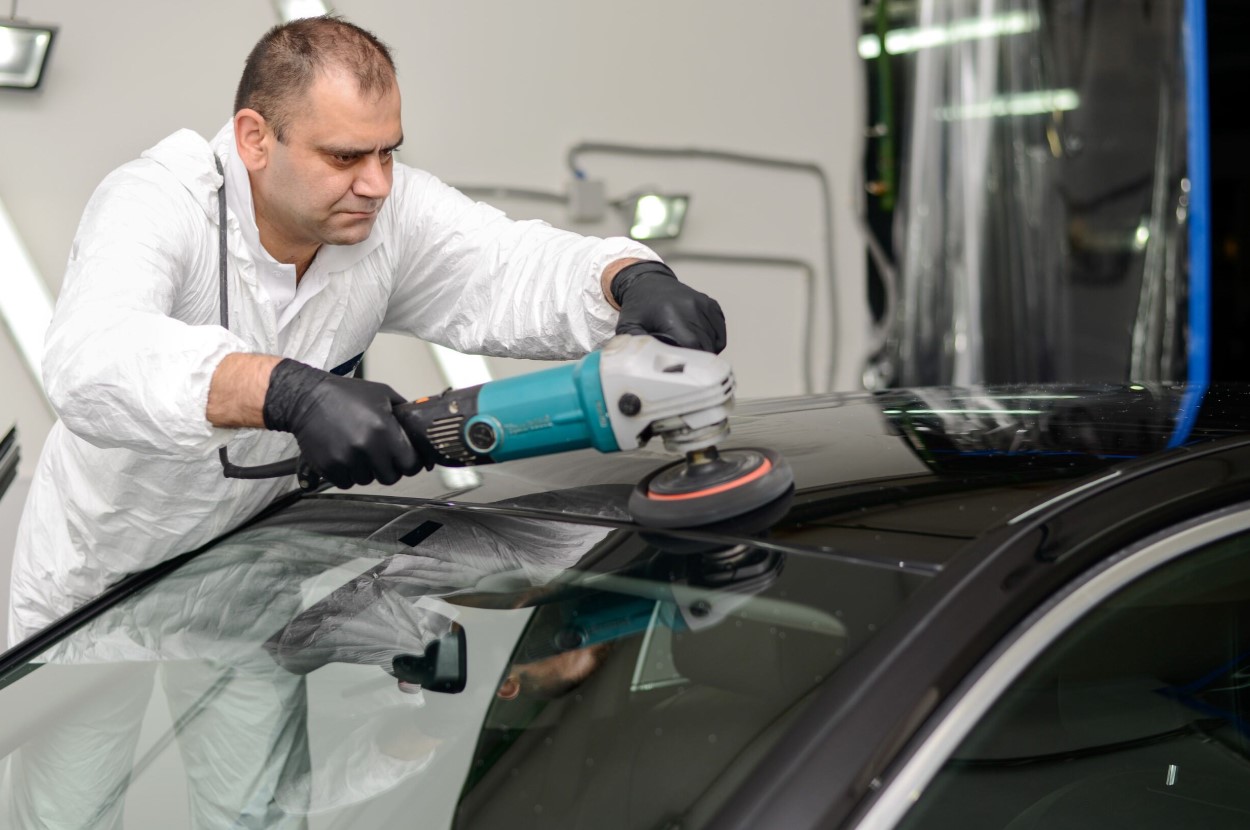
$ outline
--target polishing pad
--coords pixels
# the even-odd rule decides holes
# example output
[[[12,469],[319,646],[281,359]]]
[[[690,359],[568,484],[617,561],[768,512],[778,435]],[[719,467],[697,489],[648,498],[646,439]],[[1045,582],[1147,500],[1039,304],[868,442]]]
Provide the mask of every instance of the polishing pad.
[[[772,450],[757,448],[734,448],[722,451],[706,460],[698,462],[682,460],[661,468],[640,481],[629,497],[629,512],[638,523],[657,528],[695,527],[720,521],[752,511],[784,495],[793,484],[793,475],[784,458]]]

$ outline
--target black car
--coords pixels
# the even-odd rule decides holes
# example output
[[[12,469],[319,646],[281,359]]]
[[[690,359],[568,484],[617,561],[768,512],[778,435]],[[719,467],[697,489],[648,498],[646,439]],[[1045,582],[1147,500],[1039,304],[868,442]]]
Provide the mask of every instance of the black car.
[[[291,496],[217,542],[122,582],[92,603],[0,658],[4,818],[12,827],[615,828],[1228,828],[1250,826],[1250,506],[1250,393],[1238,388],[1128,385],[905,390],[739,403],[727,446],[768,446],[787,458],[797,486],[781,500],[722,525],[660,532],[633,524],[625,508],[633,484],[670,458],[655,447],[607,457],[588,451],[411,478],[396,485]]]

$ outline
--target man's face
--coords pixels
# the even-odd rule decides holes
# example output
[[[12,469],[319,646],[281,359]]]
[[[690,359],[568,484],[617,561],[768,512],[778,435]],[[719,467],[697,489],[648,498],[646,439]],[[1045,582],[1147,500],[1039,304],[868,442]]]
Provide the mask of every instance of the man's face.
[[[400,95],[396,84],[380,96],[361,94],[354,79],[342,71],[318,77],[290,121],[283,143],[270,134],[267,140],[269,149],[263,169],[251,171],[258,226],[282,251],[270,251],[280,258],[289,251],[322,244],[347,245],[366,240],[393,185],[393,152],[402,141]]]

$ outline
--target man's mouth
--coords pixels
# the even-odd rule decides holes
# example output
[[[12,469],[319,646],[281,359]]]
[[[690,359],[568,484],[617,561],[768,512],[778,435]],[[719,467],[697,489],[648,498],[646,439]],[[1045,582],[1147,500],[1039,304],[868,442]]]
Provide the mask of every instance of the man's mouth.
[[[381,203],[375,203],[371,205],[367,204],[338,209],[336,212],[353,217],[363,217],[376,215],[381,207]]]

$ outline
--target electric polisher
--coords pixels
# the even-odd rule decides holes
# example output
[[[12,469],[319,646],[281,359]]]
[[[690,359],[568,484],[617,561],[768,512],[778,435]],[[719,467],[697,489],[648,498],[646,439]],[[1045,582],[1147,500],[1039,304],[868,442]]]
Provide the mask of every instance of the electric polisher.
[[[638,523],[659,528],[693,527],[718,522],[755,510],[789,492],[794,477],[783,457],[769,449],[735,448],[719,451],[716,445],[728,436],[735,383],[730,363],[715,354],[668,345],[650,336],[618,335],[602,348],[576,362],[537,372],[447,392],[394,407],[396,415],[409,432],[425,434],[443,466],[474,466],[592,447],[605,453],[634,449],[659,436],[667,450],[684,454],[684,458],[643,478],[631,494],[628,510]]]

